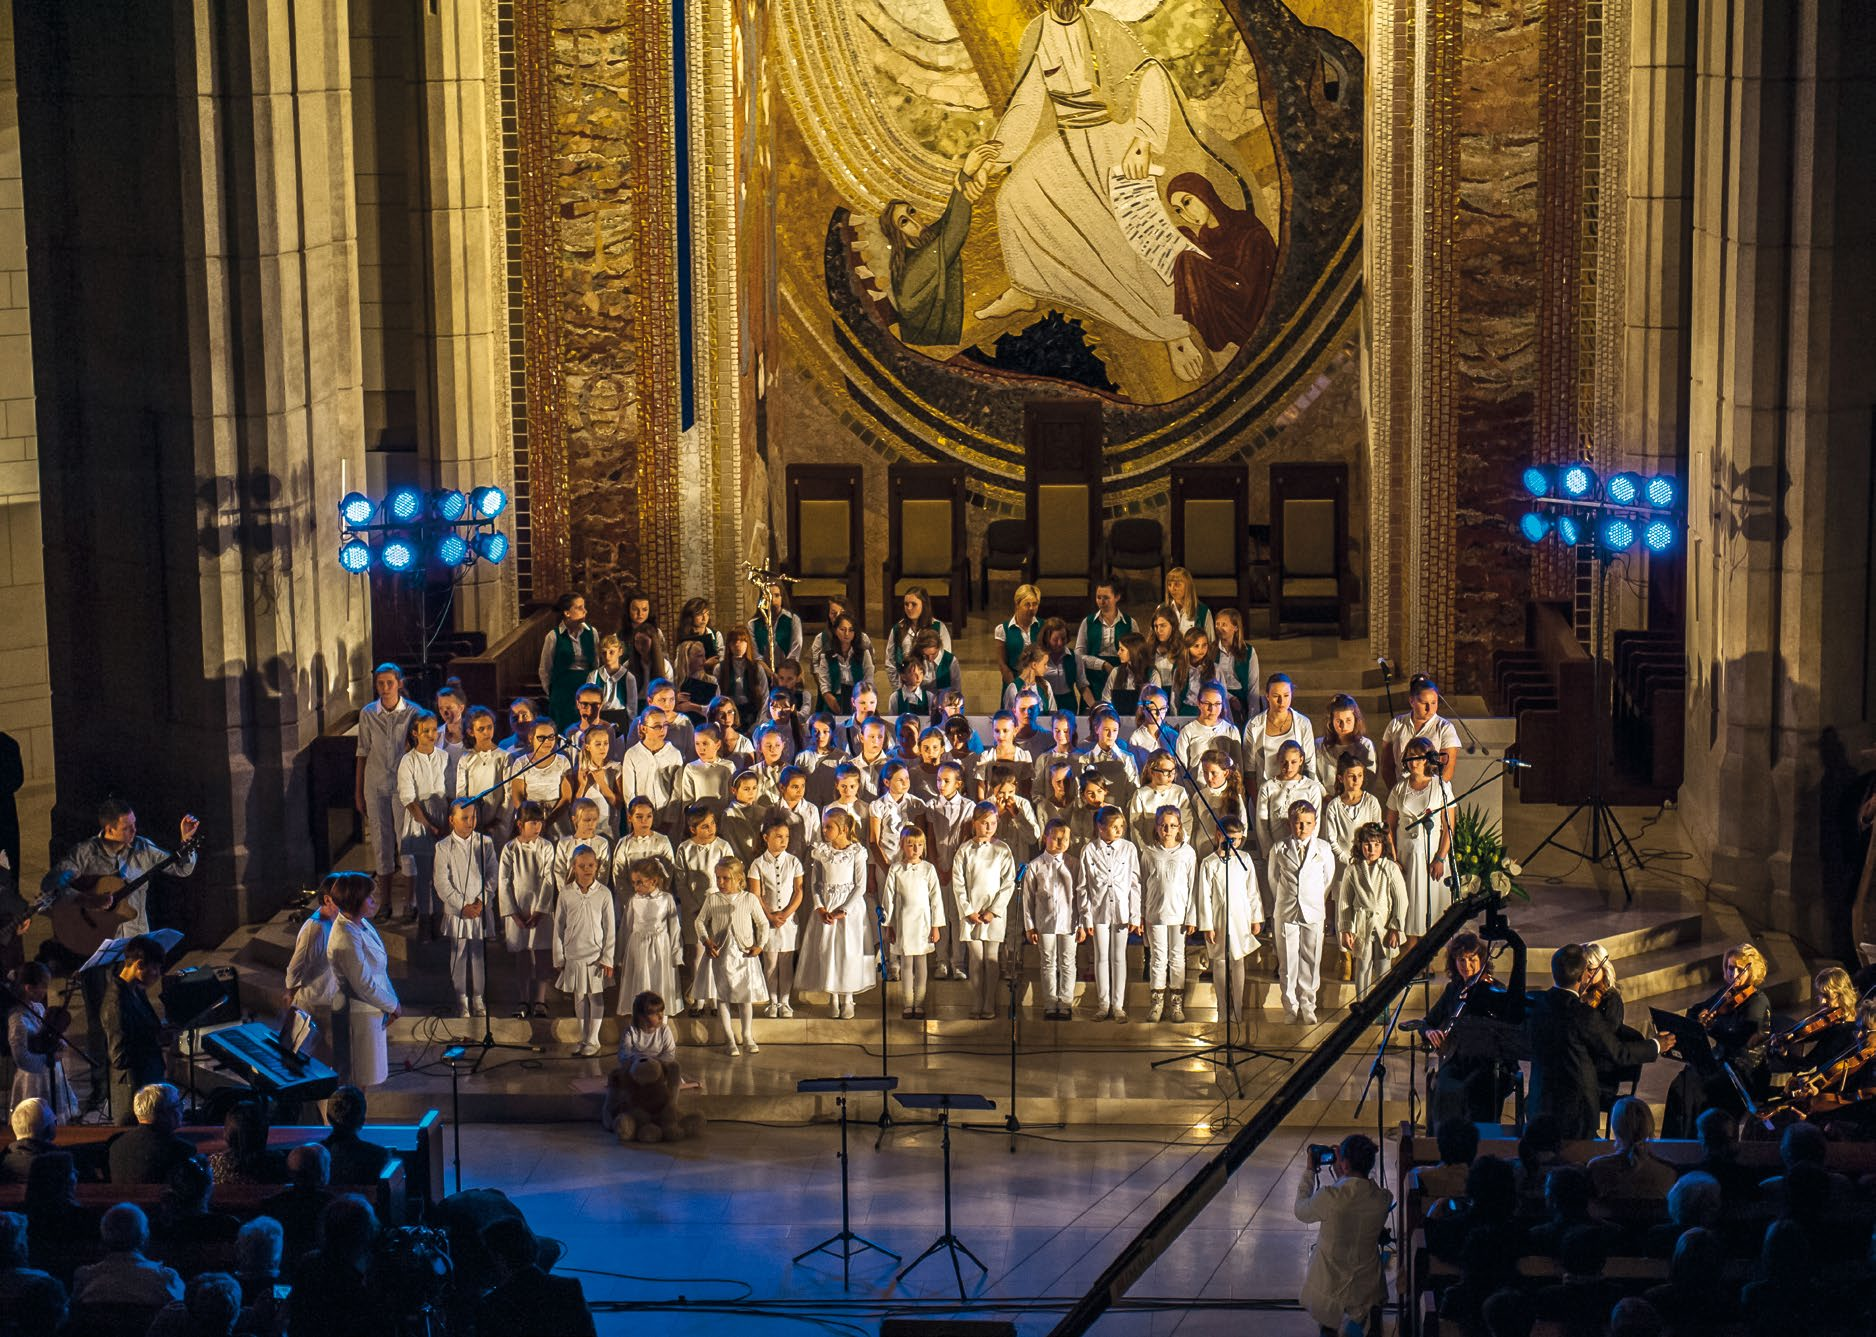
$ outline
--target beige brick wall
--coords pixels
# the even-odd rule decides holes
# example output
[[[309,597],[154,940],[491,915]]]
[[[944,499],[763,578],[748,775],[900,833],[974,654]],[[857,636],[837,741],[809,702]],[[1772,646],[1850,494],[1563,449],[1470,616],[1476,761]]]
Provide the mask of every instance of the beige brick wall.
[[[29,319],[11,6],[0,6],[0,625],[7,629],[0,641],[0,728],[19,743],[28,780],[50,779],[53,769],[38,460]]]

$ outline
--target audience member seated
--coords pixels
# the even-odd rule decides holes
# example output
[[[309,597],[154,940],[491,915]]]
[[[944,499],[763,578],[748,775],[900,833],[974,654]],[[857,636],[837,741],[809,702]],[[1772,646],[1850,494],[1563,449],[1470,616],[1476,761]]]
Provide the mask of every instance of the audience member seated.
[[[1613,1306],[1623,1295],[1622,1287],[1603,1276],[1609,1255],[1604,1232],[1583,1226],[1565,1234],[1558,1256],[1561,1278],[1557,1283],[1540,1287],[1532,1297],[1532,1315],[1537,1322],[1555,1325],[1563,1337],[1601,1337]]]
[[[169,1083],[155,1083],[137,1090],[132,1106],[138,1124],[111,1139],[108,1145],[109,1179],[113,1185],[165,1184],[176,1164],[197,1154],[193,1144],[177,1135],[182,1109],[180,1092]]]
[[[1667,1258],[1672,1254],[1683,1234],[1693,1228],[1718,1229],[1724,1210],[1723,1191],[1718,1181],[1705,1172],[1693,1171],[1680,1177],[1669,1189],[1666,1201],[1668,1220],[1649,1229],[1643,1242],[1644,1251],[1648,1257]]]
[[[0,1212],[0,1333],[40,1334],[53,1332],[63,1321],[67,1300],[65,1286],[47,1272],[29,1266],[28,1224],[25,1215],[13,1212]],[[28,1313],[39,1316],[37,1326],[23,1326],[22,1317]],[[45,1316],[54,1312],[59,1316],[47,1323]]]
[[[120,1203],[105,1212],[99,1231],[105,1254],[100,1261],[77,1269],[72,1292],[72,1307],[79,1311],[100,1306],[129,1309],[149,1309],[145,1323],[163,1306],[183,1297],[183,1282],[174,1270],[145,1256],[149,1236],[147,1218],[135,1204]]]
[[[1760,1198],[1759,1184],[1762,1177],[1758,1171],[1739,1162],[1737,1154],[1737,1125],[1735,1116],[1725,1109],[1714,1107],[1703,1111],[1696,1122],[1696,1134],[1703,1147],[1703,1157],[1692,1169],[1709,1174],[1721,1184],[1725,1208],[1730,1213]]]
[[[1804,1230],[1794,1220],[1780,1219],[1768,1225],[1752,1279],[1741,1289],[1740,1302],[1750,1332],[1785,1337],[1824,1330],[1832,1317],[1831,1292],[1813,1265],[1811,1245]]]
[[[489,1333],[551,1332],[566,1337],[594,1337],[595,1327],[578,1279],[550,1275],[539,1265],[540,1243],[522,1219],[508,1218],[495,1221],[482,1234],[482,1243],[493,1260],[498,1284],[483,1300],[478,1312],[479,1329]]]
[[[286,1306],[276,1292],[281,1283],[284,1235],[280,1222],[265,1215],[252,1218],[242,1226],[235,1240],[235,1277],[240,1287],[243,1308],[236,1330],[247,1337],[281,1337],[286,1323]]]
[[[238,1218],[209,1210],[209,1201],[215,1182],[208,1160],[198,1155],[178,1164],[169,1177],[164,1197],[157,1207],[152,1226],[155,1254],[187,1276],[203,1270],[220,1270],[232,1264],[233,1243],[241,1225]]]
[[[1662,1337],[1666,1330],[1663,1316],[1651,1302],[1641,1297],[1628,1297],[1617,1301],[1610,1313],[1607,1326],[1608,1337]]]
[[[36,1096],[20,1100],[10,1115],[10,1125],[14,1140],[0,1156],[0,1182],[26,1183],[32,1161],[41,1153],[53,1150],[57,1124],[52,1105]]]
[[[1471,1163],[1477,1156],[1480,1139],[1477,1125],[1468,1119],[1450,1118],[1440,1122],[1436,1135],[1440,1159],[1438,1166],[1422,1167],[1419,1172],[1423,1195],[1427,1200],[1463,1195]]]
[[[1829,1142],[1823,1129],[1815,1123],[1799,1122],[1786,1128],[1780,1138],[1779,1153],[1785,1173],[1762,1180],[1759,1190],[1776,1215],[1786,1215],[1787,1178],[1795,1167],[1802,1165],[1816,1166],[1825,1172],[1828,1182],[1827,1210],[1839,1213],[1853,1202],[1854,1190],[1850,1180],[1842,1174],[1828,1169]]]
[[[1530,1119],[1517,1142],[1515,1173],[1518,1191],[1525,1211],[1534,1212],[1541,1210],[1547,1187],[1547,1175],[1552,1168],[1564,1162],[1560,1126],[1554,1116],[1543,1114]]]
[[[1562,1163],[1550,1171],[1545,1182],[1545,1203],[1549,1217],[1529,1230],[1530,1252],[1552,1258],[1559,1258],[1565,1237],[1579,1229],[1592,1228],[1601,1232],[1605,1249],[1613,1249],[1620,1234],[1591,1215],[1590,1206],[1592,1192],[1589,1174],[1584,1167]]]
[[[236,1279],[224,1272],[206,1271],[187,1282],[183,1299],[168,1305],[157,1313],[145,1337],[230,1337],[242,1312],[241,1291]]]
[[[245,1102],[230,1109],[224,1121],[225,1148],[210,1156],[210,1166],[216,1183],[227,1185],[274,1185],[287,1183],[287,1177],[284,1153],[268,1149],[269,1122],[265,1111],[256,1102]]]
[[[1724,1239],[1713,1230],[1695,1227],[1684,1232],[1673,1247],[1667,1281],[1646,1291],[1645,1296],[1664,1319],[1670,1337],[1705,1337],[1740,1321],[1741,1313],[1735,1291],[1720,1282],[1728,1265]]]
[[[357,1086],[345,1085],[337,1088],[327,1102],[326,1117],[332,1130],[324,1143],[330,1157],[331,1182],[346,1185],[374,1184],[394,1155],[390,1149],[364,1139],[360,1134],[367,1120],[367,1099]]]
[[[437,1203],[427,1215],[427,1224],[445,1231],[449,1238],[452,1261],[459,1278],[466,1277],[479,1284],[478,1290],[492,1283],[494,1264],[483,1243],[483,1236],[490,1226],[504,1219],[526,1221],[521,1211],[505,1193],[494,1189],[469,1189],[449,1196]],[[541,1266],[548,1271],[565,1250],[558,1241],[536,1236]]]
[[[284,1235],[284,1253],[290,1274],[297,1275],[297,1263],[318,1244],[318,1225],[336,1197],[329,1189],[329,1157],[325,1147],[319,1143],[294,1148],[287,1154],[290,1188],[261,1202],[261,1211],[279,1222]]]
[[[1484,1155],[1474,1161],[1468,1176],[1465,1198],[1441,1200],[1428,1214],[1425,1234],[1434,1255],[1458,1263],[1460,1276],[1441,1298],[1439,1312],[1443,1322],[1450,1322],[1469,1336],[1484,1333],[1483,1304],[1496,1291],[1516,1283],[1518,1260],[1526,1249],[1526,1236],[1515,1220],[1517,1197],[1514,1172],[1509,1162]]]
[[[392,1329],[387,1307],[379,1302],[368,1283],[368,1271],[379,1227],[369,1202],[356,1194],[339,1195],[327,1205],[319,1223],[320,1247],[301,1261],[294,1274],[294,1284],[288,1300],[288,1331],[295,1337],[386,1337]]]
[[[28,1220],[29,1255],[33,1265],[69,1283],[76,1266],[100,1255],[98,1214],[78,1202],[76,1164],[69,1152],[55,1151],[36,1156],[29,1172],[24,1203]]]
[[[1616,1102],[1610,1114],[1610,1129],[1615,1146],[1612,1152],[1591,1159],[1587,1165],[1595,1201],[1606,1207],[1661,1203],[1677,1177],[1673,1167],[1653,1154],[1648,1145],[1655,1132],[1655,1118],[1649,1106],[1636,1097],[1624,1097]]]

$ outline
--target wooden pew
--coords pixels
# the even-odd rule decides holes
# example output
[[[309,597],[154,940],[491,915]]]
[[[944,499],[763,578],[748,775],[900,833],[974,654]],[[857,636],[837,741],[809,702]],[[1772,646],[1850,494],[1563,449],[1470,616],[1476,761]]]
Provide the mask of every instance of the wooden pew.
[[[333,1193],[356,1193],[370,1201],[381,1222],[396,1223],[408,1221],[409,1199],[405,1161],[394,1156],[376,1181],[368,1184],[334,1184],[329,1187]],[[152,1213],[167,1189],[159,1184],[126,1185],[103,1183],[80,1183],[76,1191],[79,1203],[101,1212],[118,1203],[133,1203]],[[261,1203],[284,1190],[284,1185],[217,1184],[211,1193],[210,1210],[248,1219],[261,1214]],[[23,1183],[0,1183],[0,1210],[23,1210],[25,1187]]]

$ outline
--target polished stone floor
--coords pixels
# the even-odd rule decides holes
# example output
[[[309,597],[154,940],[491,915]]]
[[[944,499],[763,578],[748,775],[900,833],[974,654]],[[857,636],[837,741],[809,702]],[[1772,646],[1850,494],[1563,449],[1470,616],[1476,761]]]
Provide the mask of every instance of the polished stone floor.
[[[1166,1201],[1222,1148],[1228,1135],[1134,1126],[1028,1131],[1015,1142],[999,1133],[953,1133],[954,1231],[989,1268],[984,1275],[964,1263],[965,1306],[942,1253],[899,1282],[892,1263],[878,1254],[859,1254],[844,1292],[839,1259],[822,1255],[794,1264],[790,1257],[840,1229],[838,1128],[772,1128],[750,1123],[716,1123],[697,1142],[671,1147],[623,1147],[596,1126],[466,1126],[463,1139],[464,1183],[502,1188],[521,1205],[538,1231],[567,1241],[564,1268],[581,1277],[602,1333],[719,1334],[733,1321],[738,1334],[877,1331],[880,1315],[914,1310],[961,1317],[1011,1319],[1023,1334],[1043,1334]],[[1121,1334],[1312,1334],[1316,1328],[1292,1306],[1314,1230],[1296,1223],[1291,1209],[1304,1146],[1344,1130],[1287,1126],[1272,1136],[1130,1291],[1131,1298],[1178,1307],[1111,1314],[1094,1331]],[[852,1131],[853,1230],[910,1260],[943,1230],[941,1145],[934,1127],[895,1127],[876,1153],[871,1117]],[[856,1104],[856,1115],[878,1117],[876,1097]],[[1257,1314],[1248,1305],[1275,1300],[1283,1310]],[[671,1308],[608,1310],[608,1302]]]

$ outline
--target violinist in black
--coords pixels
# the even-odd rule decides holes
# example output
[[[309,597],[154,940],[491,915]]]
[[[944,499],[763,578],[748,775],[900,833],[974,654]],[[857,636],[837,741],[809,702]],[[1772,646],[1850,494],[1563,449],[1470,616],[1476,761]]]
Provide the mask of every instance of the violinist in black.
[[[1508,991],[1485,967],[1483,942],[1477,934],[1463,931],[1451,938],[1446,950],[1448,984],[1423,1020],[1427,1041],[1442,1057],[1429,1097],[1431,1121],[1435,1127],[1449,1118],[1478,1122],[1498,1122],[1511,1085],[1512,1064],[1494,1063],[1490,1055],[1467,1051],[1473,1047],[1454,1039],[1455,1024],[1466,1018],[1482,1018],[1502,1022],[1511,1020],[1509,1002],[1512,992],[1523,994],[1523,979],[1514,977]]]
[[[1761,988],[1767,974],[1767,963],[1758,949],[1748,942],[1730,948],[1723,961],[1725,986],[1707,1001],[1689,1010],[1687,1016],[1701,1025],[1711,1039],[1716,1057],[1733,1071],[1747,1091],[1755,1094],[1763,1088],[1766,1041],[1770,1022],[1770,1001]],[[1704,1081],[1689,1064],[1675,1078],[1668,1095],[1662,1136],[1669,1138],[1693,1138],[1697,1117],[1708,1107],[1719,1107],[1737,1116],[1746,1112],[1738,1090],[1724,1072]],[[1671,1036],[1663,1048],[1671,1053]]]
[[[1615,967],[1606,948],[1598,942],[1582,943],[1586,961],[1586,971],[1579,995],[1605,1024],[1612,1035],[1623,1041],[1641,1040],[1640,1033],[1625,1024],[1625,1001],[1617,983]],[[1622,1083],[1639,1079],[1641,1066],[1610,1063],[1598,1055],[1596,1063],[1600,1109],[1606,1111],[1612,1108]]]
[[[1815,1067],[1845,1052],[1856,1041],[1858,1003],[1854,985],[1848,972],[1840,967],[1826,967],[1814,976],[1814,995],[1816,1005],[1810,1013],[1773,1034],[1767,1043],[1767,1054],[1774,1070],[1796,1072]]]

